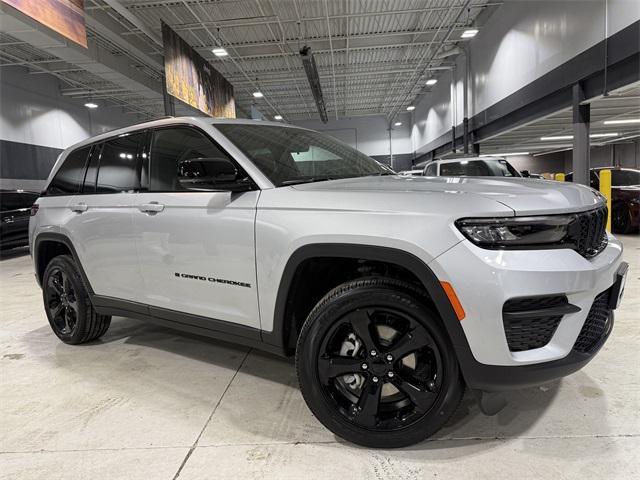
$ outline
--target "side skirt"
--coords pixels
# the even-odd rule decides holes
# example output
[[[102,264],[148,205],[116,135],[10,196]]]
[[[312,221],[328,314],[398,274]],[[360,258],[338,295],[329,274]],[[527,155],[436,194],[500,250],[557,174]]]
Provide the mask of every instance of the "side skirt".
[[[92,295],[91,300],[96,311],[101,314],[134,318],[147,321],[165,327],[206,337],[221,340],[254,348],[280,356],[287,356],[282,348],[263,342],[261,338],[261,330],[224,321],[152,306],[140,303],[98,295]]]

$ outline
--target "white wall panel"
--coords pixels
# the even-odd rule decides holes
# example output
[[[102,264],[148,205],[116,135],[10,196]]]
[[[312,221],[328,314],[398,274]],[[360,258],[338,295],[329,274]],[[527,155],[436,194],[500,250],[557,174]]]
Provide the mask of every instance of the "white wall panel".
[[[119,107],[102,107],[96,110],[90,110],[83,106],[85,100],[74,100],[60,95],[58,80],[53,76],[28,74],[25,69],[18,67],[4,67],[0,72],[0,139],[48,147],[65,148],[90,136],[138,121],[137,115],[123,114]]]
[[[612,35],[640,19],[640,0],[539,0],[507,0],[490,18],[474,39],[469,42],[471,62],[471,105],[469,117],[484,110],[601,41],[605,38],[605,2],[608,6],[607,35]],[[442,73],[438,75],[439,81],[433,91],[422,96],[415,111],[415,123],[412,134],[416,151],[451,129],[450,95],[450,74]],[[464,73],[464,59],[460,57],[457,64],[457,123],[461,123],[463,118],[462,87],[462,77]]]

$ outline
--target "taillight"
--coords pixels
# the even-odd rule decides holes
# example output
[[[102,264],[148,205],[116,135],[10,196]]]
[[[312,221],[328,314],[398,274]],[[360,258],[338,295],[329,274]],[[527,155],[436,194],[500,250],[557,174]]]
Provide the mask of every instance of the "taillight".
[[[39,209],[39,205],[37,204],[33,204],[30,209],[30,216],[35,216],[37,213]]]

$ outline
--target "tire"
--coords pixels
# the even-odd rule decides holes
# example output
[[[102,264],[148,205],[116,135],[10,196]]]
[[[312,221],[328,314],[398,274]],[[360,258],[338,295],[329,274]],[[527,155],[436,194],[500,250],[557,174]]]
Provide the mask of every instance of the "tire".
[[[88,342],[96,339],[104,335],[110,326],[111,316],[98,314],[91,303],[88,293],[74,261],[69,255],[60,255],[52,259],[47,266],[43,275],[42,286],[44,306],[51,327],[55,334],[65,343],[74,345]]]
[[[627,207],[623,202],[619,204],[615,204],[612,208],[612,230],[616,233],[621,233],[623,234],[631,232],[631,218],[630,213]]]
[[[328,292],[318,303],[307,317],[298,340],[296,352],[296,369],[302,394],[311,411],[322,424],[339,437],[366,447],[383,448],[405,447],[427,439],[442,427],[457,410],[464,392],[464,385],[453,348],[438,316],[426,303],[424,293],[409,283],[380,277],[370,277],[345,283]]]

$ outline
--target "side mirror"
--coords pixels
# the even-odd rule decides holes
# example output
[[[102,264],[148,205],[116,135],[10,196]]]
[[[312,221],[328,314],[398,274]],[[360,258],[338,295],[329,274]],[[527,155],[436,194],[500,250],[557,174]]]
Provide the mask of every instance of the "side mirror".
[[[523,177],[530,177],[530,172],[527,170],[523,170],[520,172]]]
[[[188,190],[235,190],[227,184],[238,181],[238,171],[234,164],[228,159],[223,157],[206,157],[202,158],[197,158],[181,161],[178,165],[178,181],[181,187]]]

